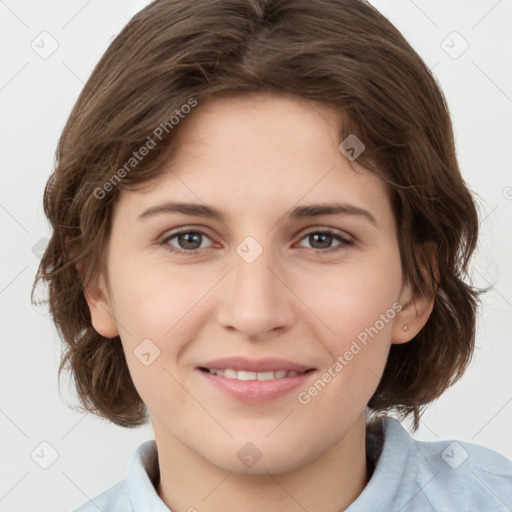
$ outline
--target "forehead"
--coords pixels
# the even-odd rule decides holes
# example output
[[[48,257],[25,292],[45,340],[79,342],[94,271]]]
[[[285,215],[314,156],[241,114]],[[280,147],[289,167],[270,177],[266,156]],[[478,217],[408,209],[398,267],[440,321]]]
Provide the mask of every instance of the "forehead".
[[[141,192],[121,192],[120,206],[133,216],[159,202],[172,200],[212,204],[223,209],[228,217],[239,219],[252,212],[281,214],[286,210],[302,204],[343,202],[370,209],[381,219],[391,214],[388,189],[380,178],[357,163],[350,161],[339,151],[340,115],[326,105],[292,95],[260,93],[242,96],[224,96],[213,98],[199,105],[181,121],[174,138],[174,151],[158,179],[145,186]]]

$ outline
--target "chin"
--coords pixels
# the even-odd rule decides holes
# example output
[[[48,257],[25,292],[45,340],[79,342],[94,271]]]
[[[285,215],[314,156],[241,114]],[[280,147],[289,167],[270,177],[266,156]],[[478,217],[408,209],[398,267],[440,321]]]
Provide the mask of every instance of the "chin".
[[[280,450],[273,446],[262,446],[258,449],[257,445],[250,442],[240,443],[236,443],[236,448],[229,448],[224,450],[220,453],[213,454],[209,461],[220,469],[234,473],[260,475],[285,473],[293,470],[306,463],[314,458],[313,454],[309,457],[304,453],[298,453],[296,449],[291,447],[285,449],[282,445]]]

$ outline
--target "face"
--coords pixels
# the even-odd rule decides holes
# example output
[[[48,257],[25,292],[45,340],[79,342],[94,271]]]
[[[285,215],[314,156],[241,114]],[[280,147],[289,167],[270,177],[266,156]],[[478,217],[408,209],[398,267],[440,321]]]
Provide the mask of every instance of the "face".
[[[391,344],[409,341],[420,327],[410,315],[410,293],[403,281],[395,223],[387,187],[378,177],[345,157],[338,148],[337,116],[325,107],[293,96],[260,94],[235,98],[219,97],[197,107],[183,122],[177,135],[178,149],[157,181],[139,191],[122,192],[115,208],[108,252],[108,292],[101,282],[96,300],[89,299],[95,329],[107,336],[120,335],[135,386],[149,409],[157,440],[179,443],[217,467],[236,472],[281,472],[300,466],[334,449],[357,424],[380,380]],[[262,458],[251,468],[250,457]],[[407,333],[401,328],[408,321]]]

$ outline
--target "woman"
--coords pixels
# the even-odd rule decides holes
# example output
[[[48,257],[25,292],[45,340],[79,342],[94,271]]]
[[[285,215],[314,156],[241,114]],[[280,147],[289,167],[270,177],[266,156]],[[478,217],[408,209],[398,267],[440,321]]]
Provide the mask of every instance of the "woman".
[[[37,276],[50,284],[50,309],[67,347],[60,369],[70,367],[84,408],[127,428],[151,421],[156,438],[134,451],[125,479],[77,510],[213,511],[218,510],[455,510],[462,503],[480,510],[504,510],[512,505],[512,462],[489,449],[462,442],[419,443],[386,411],[413,417],[416,429],[422,410],[462,375],[473,353],[478,292],[464,281],[477,238],[478,222],[475,205],[457,166],[450,119],[443,96],[430,71],[398,31],[370,5],[359,0],[319,1],[236,1],[190,2],[157,0],[136,15],[109,47],[87,83],[69,119],[59,143],[58,165],[46,188],[45,211],[55,229]]]

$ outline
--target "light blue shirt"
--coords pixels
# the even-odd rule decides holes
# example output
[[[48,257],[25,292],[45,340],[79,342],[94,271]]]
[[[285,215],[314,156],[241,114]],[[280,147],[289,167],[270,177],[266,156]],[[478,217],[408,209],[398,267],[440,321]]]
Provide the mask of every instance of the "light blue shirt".
[[[421,442],[413,439],[401,424],[393,418],[387,417],[383,419],[384,442],[372,476],[364,490],[345,512],[503,512],[512,512],[512,462],[495,451],[475,444],[459,441]],[[171,512],[154,490],[159,477],[158,459],[155,440],[151,440],[140,445],[131,456],[124,479],[100,495],[79,507],[74,512],[165,512]],[[195,506],[200,510],[200,503]]]

